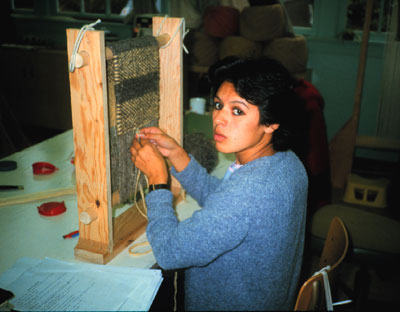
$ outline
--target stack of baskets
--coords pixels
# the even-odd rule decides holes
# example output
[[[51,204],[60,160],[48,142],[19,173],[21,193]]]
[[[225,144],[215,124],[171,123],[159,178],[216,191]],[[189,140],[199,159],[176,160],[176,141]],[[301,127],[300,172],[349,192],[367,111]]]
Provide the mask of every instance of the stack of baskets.
[[[246,7],[241,11],[233,7],[223,6],[216,6],[208,7],[203,16],[203,29],[191,32],[186,44],[189,48],[191,65],[207,67],[213,64],[218,60],[228,56],[255,57],[267,56],[280,61],[293,75],[304,75],[307,66],[308,54],[306,41],[303,36],[297,35],[288,27],[287,14],[279,1],[250,1],[250,6]]]

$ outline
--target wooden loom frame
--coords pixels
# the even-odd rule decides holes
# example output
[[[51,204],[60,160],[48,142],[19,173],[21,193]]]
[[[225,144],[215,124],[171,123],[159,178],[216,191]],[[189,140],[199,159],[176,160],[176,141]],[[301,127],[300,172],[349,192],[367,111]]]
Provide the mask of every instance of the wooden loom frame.
[[[76,173],[76,185],[79,219],[79,240],[74,250],[75,257],[81,260],[104,264],[109,261],[145,232],[147,221],[133,206],[122,214],[113,219],[112,214],[112,204],[109,143],[109,128],[107,96],[106,58],[110,59],[106,54],[104,31],[86,31],[78,51],[82,64],[73,72],[69,72]],[[163,22],[163,17],[153,17],[153,35],[157,35],[158,30],[162,25],[161,34],[166,34],[173,40],[167,47],[159,49],[160,63],[160,112],[159,127],[165,131],[182,144],[183,136],[182,117],[183,119],[182,40],[181,18],[166,18]],[[67,29],[67,38],[68,60],[70,60],[79,29]],[[174,179],[172,185],[174,196],[180,193],[180,184]]]

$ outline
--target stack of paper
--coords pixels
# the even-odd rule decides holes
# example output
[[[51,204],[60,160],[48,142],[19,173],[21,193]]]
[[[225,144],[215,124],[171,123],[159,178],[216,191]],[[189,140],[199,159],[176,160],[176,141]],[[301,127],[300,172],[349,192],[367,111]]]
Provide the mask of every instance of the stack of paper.
[[[13,267],[0,276],[0,287],[13,292],[15,297],[11,302],[16,310],[65,311],[115,311],[124,310],[145,311],[149,309],[162,281],[162,275],[160,270],[142,269],[127,267],[120,267],[83,263],[73,263],[50,259],[40,260],[24,258],[17,261]]]

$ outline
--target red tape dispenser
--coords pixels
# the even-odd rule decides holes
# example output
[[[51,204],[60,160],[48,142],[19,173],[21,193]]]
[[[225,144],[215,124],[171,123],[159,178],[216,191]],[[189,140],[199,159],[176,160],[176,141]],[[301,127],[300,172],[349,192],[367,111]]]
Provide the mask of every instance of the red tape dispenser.
[[[33,164],[32,163],[33,173],[36,175],[45,175],[54,173],[54,172],[59,169],[52,164],[47,162],[37,162]]]
[[[55,216],[63,213],[66,211],[66,207],[64,201],[62,202],[50,202],[44,203],[37,207],[38,209],[39,214],[43,215],[44,216]]]

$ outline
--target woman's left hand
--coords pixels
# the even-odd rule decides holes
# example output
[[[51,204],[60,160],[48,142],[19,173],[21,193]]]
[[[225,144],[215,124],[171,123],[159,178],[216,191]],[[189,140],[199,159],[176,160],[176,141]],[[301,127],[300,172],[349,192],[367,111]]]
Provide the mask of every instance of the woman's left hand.
[[[131,159],[134,165],[146,175],[150,184],[166,184],[168,180],[168,172],[167,168],[166,163],[163,157],[154,145],[147,140],[142,139],[140,142],[135,138],[132,145],[130,149],[131,155]]]

